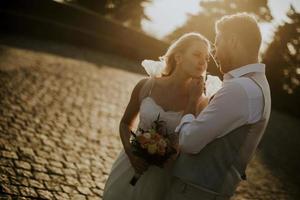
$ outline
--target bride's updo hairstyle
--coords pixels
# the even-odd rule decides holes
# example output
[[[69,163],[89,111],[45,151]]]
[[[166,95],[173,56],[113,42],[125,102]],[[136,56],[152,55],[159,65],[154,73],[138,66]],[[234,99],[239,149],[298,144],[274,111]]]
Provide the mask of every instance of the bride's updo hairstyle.
[[[174,71],[176,67],[175,54],[180,52],[182,53],[187,50],[189,46],[190,46],[197,41],[204,42],[210,52],[210,44],[208,40],[202,35],[200,33],[190,32],[192,33],[187,33],[183,35],[171,44],[166,53],[162,56],[159,58],[165,61],[166,65],[164,72],[161,74],[164,76],[170,76]]]

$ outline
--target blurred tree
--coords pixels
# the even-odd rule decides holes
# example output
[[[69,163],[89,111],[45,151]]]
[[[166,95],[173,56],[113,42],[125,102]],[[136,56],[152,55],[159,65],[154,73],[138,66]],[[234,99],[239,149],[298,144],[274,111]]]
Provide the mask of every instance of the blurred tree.
[[[287,14],[290,20],[281,26],[279,26],[275,34],[274,40],[271,42],[263,56],[263,62],[268,66],[267,71],[267,75],[270,82],[270,86],[272,91],[273,103],[279,109],[287,111],[296,115],[300,117],[300,108],[299,104],[300,96],[300,14],[296,12],[292,5]]]
[[[201,10],[199,14],[195,15],[190,15],[188,20],[186,24],[176,30],[165,38],[166,41],[172,41],[177,38],[181,35],[187,32],[199,32],[205,36],[211,41],[214,41],[215,34],[215,30],[214,25],[217,19],[218,19],[225,15],[240,12],[247,12],[252,14],[256,16],[259,21],[267,22],[272,20],[272,17],[269,8],[267,4],[267,0],[215,0],[213,1],[209,0],[205,0],[200,2]],[[213,62],[209,62],[208,71],[213,74],[222,77],[218,69],[214,66]]]
[[[187,32],[196,31],[201,33],[207,37],[212,40],[214,39],[214,24],[216,20],[225,15],[240,12],[248,12],[255,15],[259,21],[271,21],[272,19],[269,8],[267,4],[267,0],[218,0],[212,1],[206,0],[200,2],[201,12],[196,15],[190,15],[188,20],[186,24],[176,30],[165,38],[165,39],[169,41],[173,40],[183,34]]]
[[[144,4],[147,3],[151,2],[151,0],[123,0],[123,2],[111,10],[111,14],[110,15],[112,18],[122,22],[126,25],[137,28],[141,30],[141,20],[144,19],[150,20],[150,19],[144,12]]]
[[[152,0],[65,0],[65,2],[73,3],[81,6],[98,13],[112,19],[119,21],[125,25],[128,26],[141,30],[141,20],[144,19],[150,19],[145,15],[144,10],[144,3],[150,2]]]

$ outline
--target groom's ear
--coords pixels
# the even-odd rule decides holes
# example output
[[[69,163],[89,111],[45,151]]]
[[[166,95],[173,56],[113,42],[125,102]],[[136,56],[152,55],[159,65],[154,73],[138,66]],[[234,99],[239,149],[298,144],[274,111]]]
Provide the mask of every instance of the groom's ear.
[[[239,44],[239,41],[237,35],[233,34],[232,33],[229,37],[228,41],[231,47],[235,49],[238,48]]]
[[[179,53],[175,53],[174,58],[174,59],[177,65],[178,64],[182,62],[182,55]]]

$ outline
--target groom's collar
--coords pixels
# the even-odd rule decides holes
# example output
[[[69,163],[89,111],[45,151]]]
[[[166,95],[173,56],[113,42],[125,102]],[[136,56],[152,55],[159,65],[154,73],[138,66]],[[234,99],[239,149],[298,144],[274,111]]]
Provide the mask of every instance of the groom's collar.
[[[240,77],[246,74],[254,72],[258,72],[265,73],[265,64],[261,63],[255,63],[253,64],[249,64],[235,69],[228,72],[229,73],[224,74],[224,79],[227,79]]]

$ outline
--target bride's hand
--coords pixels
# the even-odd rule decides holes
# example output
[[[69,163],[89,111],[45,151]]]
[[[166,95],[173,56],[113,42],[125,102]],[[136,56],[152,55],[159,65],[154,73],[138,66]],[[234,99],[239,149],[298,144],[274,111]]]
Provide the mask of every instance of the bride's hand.
[[[131,164],[135,170],[135,172],[139,174],[143,174],[143,172],[144,172],[148,169],[149,165],[145,160],[139,157],[132,154],[133,153],[129,153],[127,154]]]

